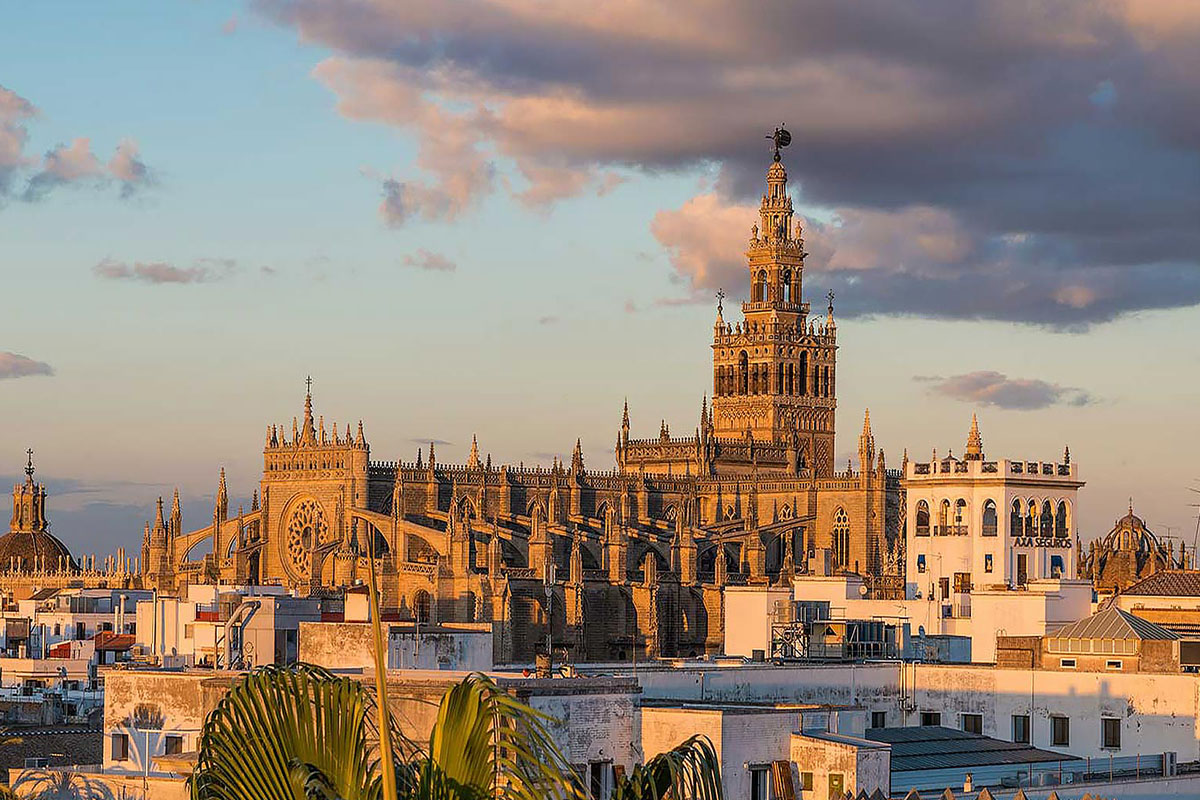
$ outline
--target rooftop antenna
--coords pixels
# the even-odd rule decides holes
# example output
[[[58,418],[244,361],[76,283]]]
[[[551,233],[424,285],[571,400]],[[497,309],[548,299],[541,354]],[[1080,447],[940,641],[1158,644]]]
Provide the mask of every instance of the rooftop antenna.
[[[1200,552],[1200,550],[1197,550],[1197,545],[1200,544],[1200,503],[1192,503],[1188,506],[1197,509],[1196,524],[1194,537],[1193,552]],[[1200,489],[1192,487],[1188,487],[1188,490],[1196,494],[1200,494]]]

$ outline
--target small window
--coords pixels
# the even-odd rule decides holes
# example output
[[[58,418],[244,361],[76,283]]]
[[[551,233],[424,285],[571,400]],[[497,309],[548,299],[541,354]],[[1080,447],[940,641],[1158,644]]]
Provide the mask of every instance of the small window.
[[[112,760],[117,761],[124,761],[129,759],[129,740],[126,734],[117,733],[112,735],[111,742],[111,750]]]
[[[917,571],[920,573],[926,573],[926,558],[924,554],[919,554],[917,557]]]
[[[1076,669],[1076,658],[1061,658],[1060,661],[1060,668],[1065,669]]]
[[[814,772],[802,772],[800,775],[801,791],[812,791],[814,784]]]
[[[165,738],[165,755],[177,755],[183,752],[183,737],[180,735],[167,735]]]
[[[1101,718],[1102,730],[1102,747],[1105,749],[1115,749],[1119,750],[1121,746],[1121,731],[1120,720],[1116,718]]]
[[[1068,747],[1070,742],[1069,731],[1069,718],[1064,716],[1053,715],[1050,717],[1051,731],[1051,746],[1056,747]]]
[[[1030,717],[1027,715],[1012,715],[1012,740],[1014,743],[1029,744],[1030,740]]]
[[[184,639],[194,639],[194,624],[186,623],[184,626]]]
[[[990,573],[993,572],[993,554],[985,554],[984,568],[986,573]]]
[[[769,773],[768,768],[764,765],[751,765],[750,770],[750,779],[751,785],[750,800],[769,800]]]
[[[1123,670],[1123,661],[1119,659],[1111,659],[1106,661],[1106,669],[1113,670]]]
[[[961,729],[965,732],[975,734],[982,734],[982,714],[969,714],[965,713],[961,715]]]
[[[921,726],[941,726],[941,716],[940,712],[921,712],[920,719]]]
[[[871,728],[886,728],[886,711],[873,711],[871,714]]]

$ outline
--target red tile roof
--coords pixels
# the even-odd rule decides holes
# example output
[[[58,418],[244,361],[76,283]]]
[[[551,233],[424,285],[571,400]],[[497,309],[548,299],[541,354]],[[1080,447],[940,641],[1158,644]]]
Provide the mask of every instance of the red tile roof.
[[[1132,584],[1120,594],[1124,595],[1157,596],[1200,596],[1200,571],[1182,570],[1159,570]]]

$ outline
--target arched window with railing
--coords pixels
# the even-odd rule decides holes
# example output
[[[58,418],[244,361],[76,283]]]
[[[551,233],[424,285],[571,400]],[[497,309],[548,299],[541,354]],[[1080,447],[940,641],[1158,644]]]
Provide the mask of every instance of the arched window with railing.
[[[924,499],[917,503],[915,515],[915,534],[918,536],[930,536],[930,513],[928,504]]]
[[[943,500],[939,508],[938,527],[936,534],[941,535],[947,535],[949,526],[951,503],[947,500]]]
[[[954,533],[960,535],[966,533],[966,514],[967,504],[965,499],[960,498],[955,502],[954,509]]]
[[[792,275],[791,271],[786,269],[781,272],[781,277],[780,290],[781,288],[780,298],[783,302],[788,303],[792,302]]]
[[[1054,534],[1056,538],[1065,538],[1069,535],[1068,514],[1067,503],[1061,500],[1058,503],[1055,518],[1055,525]]]
[[[1030,498],[1027,504],[1024,535],[1027,537],[1035,537],[1037,534],[1037,505],[1036,500]]]
[[[984,503],[982,518],[982,536],[996,536],[998,527],[997,510],[996,504],[994,500],[989,499]]]

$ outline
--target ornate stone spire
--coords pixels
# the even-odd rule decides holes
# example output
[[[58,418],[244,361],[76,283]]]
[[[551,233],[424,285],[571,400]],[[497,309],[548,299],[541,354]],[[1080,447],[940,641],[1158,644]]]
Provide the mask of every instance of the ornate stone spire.
[[[982,441],[977,419],[977,415],[973,412],[971,426],[968,437],[965,458],[968,461],[975,461],[983,459]]]
[[[468,459],[468,466],[472,468],[479,468],[481,465],[477,442],[477,435],[473,433],[471,447]]]
[[[859,442],[860,469],[864,471],[870,470],[875,459],[875,444],[872,430],[870,422],[869,409],[865,410],[863,427]]]
[[[584,470],[584,464],[580,438],[577,438],[572,457],[571,472],[576,475],[581,474]]]
[[[228,516],[228,493],[224,468],[220,468],[219,484],[216,499],[214,512],[218,519],[224,521]]]
[[[172,536],[177,536],[181,534],[182,530],[182,517],[181,506],[178,487],[174,491],[170,519],[170,532]]]
[[[310,445],[316,444],[317,440],[314,424],[311,389],[312,381],[311,377],[306,378],[306,394],[305,399],[303,423],[301,431],[301,439],[303,444]]]

